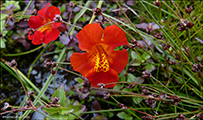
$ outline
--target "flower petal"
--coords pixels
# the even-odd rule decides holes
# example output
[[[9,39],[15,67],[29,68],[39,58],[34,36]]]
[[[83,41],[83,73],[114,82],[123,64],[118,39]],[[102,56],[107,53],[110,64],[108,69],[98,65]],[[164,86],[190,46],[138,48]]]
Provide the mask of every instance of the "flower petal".
[[[89,53],[73,53],[71,57],[70,58],[71,64],[73,68],[73,70],[74,70],[81,73],[83,76],[87,76],[86,75],[93,67],[93,63],[91,61],[91,54]]]
[[[79,42],[79,46],[81,50],[86,51],[88,52],[92,50],[93,46],[99,43],[101,43],[102,33],[103,35],[103,30],[99,23],[91,23],[93,24],[89,24],[84,27],[77,35],[78,36],[76,36]]]
[[[127,50],[123,49],[125,50],[114,51],[109,54],[110,60],[109,58],[109,62],[110,68],[111,68],[117,72],[118,73],[120,73],[125,67],[128,62],[128,54]]]
[[[42,17],[43,19],[47,19],[48,15],[47,17],[47,10],[50,4],[49,2],[44,8],[38,11],[38,15]]]
[[[125,32],[120,29],[120,28],[115,25],[110,25],[112,26],[109,26],[104,29],[103,44],[109,45],[108,46],[108,50],[112,51],[113,50],[117,47],[123,45],[127,45],[128,43]]]
[[[39,16],[31,16],[28,23],[30,28],[36,29],[37,28],[38,28],[43,25],[43,19]]]
[[[55,22],[53,23],[52,24],[53,29],[54,28],[58,28],[61,24],[61,22]]]
[[[28,34],[28,39],[31,40],[32,40],[32,39],[34,35],[31,35],[32,31],[31,30]]]
[[[60,33],[57,29],[53,28],[50,32],[47,31],[45,35],[44,43],[47,44],[51,42],[52,41],[56,40],[60,34]]]
[[[58,8],[54,6],[51,6],[47,8],[47,13],[45,14],[47,14],[49,19],[51,19],[51,21],[54,21],[55,15],[58,15],[56,14],[60,15],[61,14],[59,8]]]
[[[114,82],[118,82],[119,80],[117,72],[112,69],[108,70],[110,71],[104,72],[95,72],[94,69],[91,69],[88,73],[86,77],[91,83],[93,87],[98,87],[98,83],[102,83],[105,84]],[[116,83],[114,84],[107,85],[104,87],[110,88],[108,87],[113,87],[117,84]]]
[[[35,31],[35,32],[32,38],[32,43],[36,45],[39,45],[43,42],[44,34],[38,31]]]

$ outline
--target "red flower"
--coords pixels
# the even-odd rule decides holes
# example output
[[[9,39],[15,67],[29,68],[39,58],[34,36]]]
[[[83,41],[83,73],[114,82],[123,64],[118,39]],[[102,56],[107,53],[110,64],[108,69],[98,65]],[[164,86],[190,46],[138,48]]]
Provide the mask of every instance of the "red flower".
[[[31,16],[28,23],[30,28],[32,28],[34,31],[34,35],[32,30],[28,34],[28,39],[29,37],[30,41],[31,39],[33,44],[38,45],[42,43],[43,41],[46,44],[50,43],[52,41],[56,40],[60,34],[60,33],[56,28],[60,26],[61,23],[59,22],[54,22],[54,18],[59,15],[60,15],[60,9],[54,6],[49,6],[50,4],[49,2],[44,8],[38,11],[38,16]]]
[[[114,51],[115,48],[121,45],[125,45],[128,44],[126,36],[124,32],[119,28],[115,25],[112,25],[107,27],[103,30],[99,23],[92,23],[94,24],[89,24],[84,27],[76,36],[79,42],[79,46],[81,50],[86,51],[86,53],[75,53],[71,56],[70,60],[74,70],[79,72],[84,76],[89,79],[93,87],[98,87],[97,84],[100,83],[106,84],[107,83],[118,82],[119,78],[118,77],[118,73],[120,73],[125,67],[128,61],[128,54],[126,50],[122,50]],[[107,85],[104,87],[113,87],[117,84],[109,84],[111,85]]]

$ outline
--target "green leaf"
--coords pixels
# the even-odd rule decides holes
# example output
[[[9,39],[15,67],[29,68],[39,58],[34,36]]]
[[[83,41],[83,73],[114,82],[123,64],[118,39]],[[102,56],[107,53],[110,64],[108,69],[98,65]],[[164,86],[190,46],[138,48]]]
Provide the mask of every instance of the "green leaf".
[[[84,83],[82,82],[84,81],[80,78],[78,77],[74,79],[76,81],[80,84]]]
[[[6,17],[10,16],[7,14],[2,14],[4,13],[0,14],[1,18],[0,16],[0,20],[7,20],[6,19]],[[1,22],[2,22],[3,21],[1,21]]]
[[[84,111],[86,107],[83,105],[70,105],[67,107],[70,107],[74,109],[73,113],[79,116],[80,116],[81,113],[84,112]],[[71,114],[69,114],[68,119],[69,120],[73,120],[77,117]]]
[[[145,61],[141,58],[142,57],[138,55],[135,51],[131,51],[131,54],[132,60],[137,60],[137,62],[143,62]]]
[[[133,118],[133,117],[127,114],[125,116],[125,120],[132,120]]]
[[[64,84],[62,84],[55,92],[52,96],[53,99],[56,95],[59,99],[61,101],[59,102],[60,104],[61,105],[65,107],[66,102],[66,98],[64,88]]]
[[[94,120],[107,120],[107,118],[106,117],[102,115],[99,115],[95,117]]]
[[[55,41],[56,45],[60,48],[63,48],[64,46],[64,44],[58,41]]]
[[[132,120],[133,118],[133,117],[129,115],[124,112],[121,112],[117,114],[118,117],[122,119],[128,120]]]
[[[55,107],[49,108],[43,107],[42,110],[43,110],[47,113],[50,114],[57,113],[58,109],[59,108],[53,108]]]
[[[109,112],[108,117],[110,118],[114,116],[115,115],[111,112]]]
[[[70,114],[64,115],[60,115],[59,113],[56,113],[48,115],[53,118],[55,119],[53,120],[67,120],[69,115]],[[48,120],[50,120],[49,118]]]
[[[144,98],[134,97],[133,96],[133,101],[135,104],[139,104],[143,99]]]
[[[120,118],[122,119],[126,119],[125,118],[126,113],[124,112],[120,112],[116,115]]]
[[[129,65],[134,66],[140,66],[142,64],[139,62],[135,62],[137,63],[132,63]]]
[[[143,68],[149,71],[150,72],[152,72],[153,69],[154,71],[155,67],[155,66],[151,64],[148,64]]]
[[[59,8],[61,13],[64,13],[62,12],[66,11],[66,5],[64,4],[60,7]]]
[[[0,48],[5,48],[6,46],[5,42],[7,41],[3,38],[3,39],[0,40]]]
[[[125,88],[121,91],[126,92],[131,92],[130,89]],[[122,94],[124,94],[123,92]]]
[[[12,4],[16,7],[14,10],[15,11],[16,11],[20,10],[19,1],[5,1],[4,6],[6,7],[2,9],[7,9],[5,8]]]
[[[68,114],[74,111],[74,109],[70,107],[59,107],[59,112],[58,110],[59,114],[65,115],[66,114]]]
[[[66,101],[66,106],[65,104],[66,107],[71,104],[71,102],[69,98],[67,96]]]
[[[115,90],[120,90],[120,89],[122,85],[120,84],[116,84],[116,86],[112,89]]]
[[[145,52],[142,56],[144,59],[145,60],[149,59],[150,57],[150,55],[149,54]]]
[[[127,82],[133,82],[136,78],[133,74],[129,73],[128,74]]]

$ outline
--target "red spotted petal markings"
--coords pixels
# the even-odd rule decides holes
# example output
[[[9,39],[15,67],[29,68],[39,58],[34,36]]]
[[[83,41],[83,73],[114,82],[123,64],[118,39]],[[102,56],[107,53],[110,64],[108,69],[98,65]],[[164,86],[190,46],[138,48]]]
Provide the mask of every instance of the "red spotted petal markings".
[[[44,8],[38,11],[37,16],[31,16],[28,23],[30,28],[34,29],[28,33],[28,38],[33,41],[32,42],[33,44],[38,45],[42,43],[48,44],[49,43],[52,41],[56,40],[60,34],[60,33],[56,28],[60,26],[61,23],[60,22],[56,22],[54,21],[57,16],[60,16],[61,13],[60,12],[59,8],[58,8],[54,6],[50,6],[50,3],[48,3]]]
[[[93,87],[98,87],[96,84],[101,83],[105,84],[119,81],[118,74],[119,73],[124,69],[128,61],[128,54],[126,50],[125,49],[121,50],[113,50],[117,47],[122,45],[126,45],[128,44],[127,40],[126,35],[120,28],[115,25],[112,25],[107,27],[103,30],[99,23],[92,23],[94,24],[89,24],[84,27],[76,36],[79,42],[79,48],[84,51],[87,51],[84,53],[73,53],[73,54],[70,59],[71,63],[72,66],[74,70],[79,72],[84,76],[89,79]],[[104,86],[107,87],[113,87],[117,84],[111,84]]]

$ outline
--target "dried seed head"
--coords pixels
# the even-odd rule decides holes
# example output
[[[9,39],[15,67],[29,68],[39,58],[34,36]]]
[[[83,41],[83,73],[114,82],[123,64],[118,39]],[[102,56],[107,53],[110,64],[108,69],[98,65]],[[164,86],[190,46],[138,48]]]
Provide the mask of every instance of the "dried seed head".
[[[101,87],[99,88],[104,88],[105,86],[106,85],[102,83],[98,83],[97,86]]]
[[[90,92],[89,91],[89,89],[87,88],[82,87],[84,88],[79,88],[79,92],[80,91],[85,94],[86,93]]]
[[[194,26],[194,23],[188,23],[186,26],[186,27],[191,28]]]
[[[176,61],[172,59],[173,60],[170,60],[169,64],[171,65],[175,65],[176,63]]]
[[[148,70],[146,70],[142,72],[143,76],[141,76],[145,78],[150,77],[151,74],[150,73]]]
[[[146,89],[146,86],[141,86],[141,89]]]
[[[25,101],[25,108],[30,108],[31,106],[31,105],[30,101]]]
[[[186,117],[181,113],[179,113],[178,116],[180,119],[184,119]]]
[[[82,79],[83,81],[82,86],[83,84],[83,88],[84,87],[90,88],[91,87],[91,83],[90,82],[87,78],[83,77]]]
[[[56,62],[51,62],[51,66],[54,67],[56,67]]]
[[[164,43],[160,44],[162,45],[162,49],[165,50],[169,49],[168,48],[166,44]]]
[[[125,105],[122,103],[118,103],[118,107],[123,107]]]
[[[133,84],[131,84],[127,86],[127,89],[134,88],[136,86]]]
[[[52,102],[52,104],[58,104],[60,101],[58,97],[56,96],[53,98],[51,98]]]
[[[198,63],[198,67],[200,70],[202,66],[201,63]]]
[[[13,58],[12,61],[7,64],[11,67],[16,67],[17,65],[17,63]]]
[[[154,6],[155,5],[159,7],[160,3],[160,2],[161,1],[157,0],[154,2]]]
[[[46,58],[44,62],[44,63],[49,62],[51,62],[50,59]]]
[[[96,15],[96,16],[101,14],[101,9],[99,8],[94,8],[93,11],[94,15]]]
[[[10,105],[7,101],[6,103],[5,101],[4,106],[2,109],[3,111],[7,109],[7,107],[8,109]]]
[[[120,109],[125,110],[127,109],[127,106],[124,106]]]
[[[55,70],[51,68],[51,73],[54,77],[56,75],[56,71]]]
[[[34,91],[30,91],[29,93],[28,91],[28,95],[32,95],[30,96],[34,95]]]
[[[62,22],[62,17],[58,14],[56,14],[54,20],[54,22]]]
[[[72,1],[70,1],[68,5],[70,6],[68,7],[74,7],[76,4]]]

